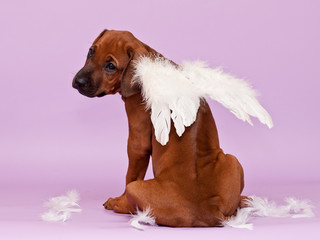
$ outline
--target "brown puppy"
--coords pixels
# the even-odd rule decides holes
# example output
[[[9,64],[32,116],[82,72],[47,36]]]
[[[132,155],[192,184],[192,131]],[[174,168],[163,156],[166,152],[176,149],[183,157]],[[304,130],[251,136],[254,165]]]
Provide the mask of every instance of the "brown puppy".
[[[131,85],[134,63],[140,56],[148,56],[153,57],[157,52],[137,39],[129,32],[105,30],[99,35],[90,48],[85,66],[78,72],[73,80],[73,85],[80,93],[89,97],[102,96],[119,92],[125,104],[129,125],[128,151],[129,165],[126,177],[126,190],[122,196],[115,198],[111,198],[103,205],[108,209],[112,209],[116,212],[123,213],[135,212],[136,207],[143,209],[150,207],[156,219],[157,224],[178,227],[205,226],[219,226],[223,220],[234,214],[241,201],[241,195],[244,185],[243,169],[237,159],[233,155],[224,154],[220,146],[216,126],[207,102],[203,99],[198,111],[196,120],[191,126],[187,127],[183,135],[179,138],[174,128],[170,130],[169,141],[164,147],[155,139],[154,132],[150,117],[150,110],[146,110],[139,87]],[[144,181],[144,177],[151,157],[155,179]]]

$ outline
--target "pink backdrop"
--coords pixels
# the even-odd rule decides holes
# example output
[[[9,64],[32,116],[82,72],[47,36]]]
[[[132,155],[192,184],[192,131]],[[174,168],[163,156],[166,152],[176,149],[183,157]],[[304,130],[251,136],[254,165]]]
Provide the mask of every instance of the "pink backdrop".
[[[215,101],[210,103],[218,128],[221,145],[224,151],[236,155],[244,167],[246,184],[245,194],[259,194],[279,201],[287,195],[310,199],[319,207],[320,192],[319,157],[319,96],[320,28],[319,1],[274,0],[268,1],[243,0],[185,1],[149,1],[145,0],[129,1],[42,1],[32,0],[28,1],[2,0],[0,4],[1,53],[0,122],[0,209],[5,214],[0,214],[0,225],[6,226],[1,233],[14,239],[23,236],[38,239],[73,236],[99,235],[118,234],[119,228],[130,234],[138,234],[127,226],[128,217],[103,210],[101,204],[110,196],[120,195],[123,191],[127,162],[126,152],[127,124],[123,103],[118,95],[95,99],[86,98],[71,87],[72,78],[84,63],[88,48],[95,38],[104,28],[130,31],[138,38],[177,63],[183,60],[205,60],[212,66],[223,66],[226,71],[248,80],[261,93],[260,101],[271,114],[275,127],[270,130],[254,119],[254,127],[240,121]],[[42,211],[41,203],[51,196],[61,194],[72,188],[78,189],[82,197],[82,207],[87,206],[88,211],[78,215],[62,231],[60,224],[48,225],[37,218]],[[267,230],[280,220],[265,220],[261,225],[252,237],[263,236],[272,237],[272,231]],[[202,234],[224,234],[241,237],[241,231],[229,229],[205,229]],[[157,229],[159,236],[171,234],[185,234],[176,230],[161,228]],[[304,230],[317,229],[312,227],[316,220],[291,221],[290,224],[307,223]],[[186,237],[199,236],[199,229],[190,230]],[[304,233],[297,230],[291,237],[300,237]],[[281,229],[285,229],[286,221],[280,222]],[[51,233],[61,230],[61,237]],[[298,228],[289,225],[291,231]],[[150,171],[147,177],[153,177]],[[17,227],[25,231],[16,231]]]

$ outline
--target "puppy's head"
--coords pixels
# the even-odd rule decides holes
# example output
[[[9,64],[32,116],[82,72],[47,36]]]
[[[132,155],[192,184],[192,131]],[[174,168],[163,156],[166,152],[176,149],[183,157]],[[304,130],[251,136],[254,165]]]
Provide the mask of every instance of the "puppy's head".
[[[107,94],[113,94],[120,92],[125,98],[139,92],[139,87],[130,85],[133,74],[134,66],[134,61],[143,55],[157,54],[154,50],[138,40],[130,33],[125,31],[104,30],[94,41],[88,52],[86,61],[84,66],[76,75],[73,80],[72,86],[78,90],[82,94],[89,97],[101,97]]]

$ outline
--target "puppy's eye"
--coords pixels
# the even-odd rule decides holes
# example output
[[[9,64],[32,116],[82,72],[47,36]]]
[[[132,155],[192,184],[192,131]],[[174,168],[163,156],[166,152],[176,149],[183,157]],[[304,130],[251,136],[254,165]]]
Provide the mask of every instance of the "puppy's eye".
[[[108,72],[113,72],[117,70],[116,66],[112,63],[107,63],[105,67],[105,70]]]
[[[91,58],[94,54],[94,49],[92,48],[90,48],[87,55],[87,58]]]

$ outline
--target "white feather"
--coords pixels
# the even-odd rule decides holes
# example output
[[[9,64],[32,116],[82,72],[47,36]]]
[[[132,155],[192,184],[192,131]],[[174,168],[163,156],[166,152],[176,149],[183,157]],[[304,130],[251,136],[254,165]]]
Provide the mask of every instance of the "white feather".
[[[251,218],[251,213],[250,215],[251,209],[247,208],[241,208],[243,209],[238,209],[237,212],[236,216],[232,216],[227,220],[222,223],[225,226],[233,227],[234,228],[244,228],[252,230],[253,228],[253,224],[248,222]]]
[[[269,217],[290,217],[294,218],[303,217],[313,217],[314,215],[312,210],[313,206],[306,200],[298,200],[294,198],[290,198],[286,199],[287,205],[277,206],[275,202],[271,201],[270,202],[267,198],[263,198],[255,196],[249,196],[250,199],[245,201],[248,207],[239,209],[237,210],[237,214],[234,216],[232,216],[227,220],[223,222],[223,225],[232,227],[253,229],[252,224],[248,224],[248,222],[251,218],[256,216]]]
[[[144,210],[145,211],[140,211],[137,207],[137,213],[136,215],[132,215],[132,217],[130,221],[131,226],[132,226],[138,229],[142,230],[144,229],[146,225],[157,226],[156,222],[155,221],[155,217],[152,215],[150,207],[149,207]]]
[[[170,112],[169,108],[160,104],[152,103],[151,106],[152,110],[151,115],[151,120],[155,129],[157,129],[157,131],[155,131],[155,136],[162,145],[164,145],[168,142],[171,125]]]
[[[71,213],[77,212],[81,212],[80,205],[76,202],[78,202],[80,198],[78,193],[74,190],[67,192],[67,195],[59,196],[51,198],[48,202],[45,202],[45,206],[49,208],[49,210],[41,215],[42,220],[47,221],[63,221],[63,222],[71,218]]]
[[[140,83],[142,90],[142,94],[146,103],[148,108],[151,108],[152,116],[152,122],[155,129],[155,133],[157,141],[164,145],[168,142],[170,130],[170,122],[172,118],[178,136],[182,135],[186,127],[190,126],[196,119],[197,114],[200,104],[200,99],[209,97],[217,101],[228,109],[240,119],[247,122],[252,125],[251,116],[256,117],[264,124],[271,128],[273,125],[271,117],[267,112],[259,103],[257,99],[257,94],[249,84],[243,80],[234,77],[229,74],[225,73],[219,68],[212,69],[202,62],[185,62],[180,66],[176,66],[166,58],[156,57],[152,59],[148,57],[142,57],[136,63],[133,83]]]
[[[293,216],[291,217],[296,218],[313,217],[314,215],[314,214],[312,210],[313,206],[311,205],[309,201],[305,200],[295,200],[297,199],[290,197],[292,198],[287,198],[286,201],[288,204],[290,211],[291,211],[296,214],[291,215]]]

